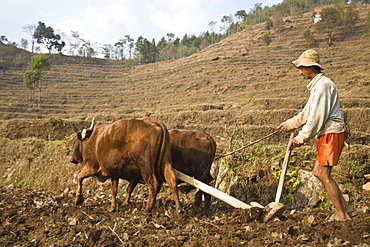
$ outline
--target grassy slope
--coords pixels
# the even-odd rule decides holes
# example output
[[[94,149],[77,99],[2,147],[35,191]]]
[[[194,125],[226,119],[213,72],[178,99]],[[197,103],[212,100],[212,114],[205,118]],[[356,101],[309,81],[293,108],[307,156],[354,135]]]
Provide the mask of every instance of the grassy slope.
[[[259,38],[265,31],[262,24],[255,26],[252,32],[242,31],[187,58],[126,68],[122,65],[64,64],[52,66],[51,71],[45,72],[45,86],[42,93],[44,102],[41,107],[28,102],[28,92],[22,85],[22,71],[11,71],[2,75],[0,117],[4,119],[21,118],[47,118],[52,116],[64,119],[90,119],[95,116],[104,121],[112,121],[121,117],[140,116],[151,113],[153,117],[161,119],[169,124],[176,121],[179,126],[189,127],[203,125],[203,119],[212,118],[215,126],[207,124],[209,128],[214,126],[216,133],[218,125],[231,124],[236,121],[252,125],[274,126],[297,111],[307,100],[308,92],[305,88],[307,81],[301,78],[290,62],[298,57],[302,51],[308,48],[315,48],[320,54],[327,73],[338,85],[343,107],[348,110],[355,129],[366,133],[370,132],[363,119],[369,116],[369,88],[370,78],[367,70],[370,54],[368,43],[361,38],[360,27],[365,19],[361,19],[353,35],[338,35],[334,46],[327,48],[324,36],[316,32],[317,45],[309,46],[301,37],[304,29],[312,25],[312,20],[307,12],[304,17],[295,22],[294,27],[279,34],[273,33],[273,43],[269,46],[264,45]],[[231,116],[221,122],[214,119],[225,114]],[[361,16],[363,18],[369,6],[362,5]]]
[[[312,20],[308,13],[295,22],[293,28],[288,28],[280,34],[273,32],[273,42],[268,47],[259,39],[265,31],[263,24],[257,25],[249,32],[244,30],[189,57],[181,59],[131,67],[121,64],[62,63],[60,58],[54,58],[57,63],[51,70],[45,73],[45,86],[42,92],[43,100],[41,107],[27,99],[29,93],[22,85],[22,70],[8,71],[0,75],[0,127],[2,135],[2,153],[1,158],[4,164],[2,173],[8,174],[2,181],[7,184],[14,180],[20,183],[37,184],[37,186],[47,186],[58,181],[65,185],[80,168],[68,164],[68,157],[73,141],[70,121],[76,121],[87,126],[92,117],[96,117],[98,121],[111,122],[121,118],[140,117],[147,115],[162,120],[169,128],[204,129],[214,136],[218,144],[218,153],[226,153],[229,149],[228,145],[231,138],[237,143],[253,141],[273,131],[278,124],[298,112],[308,98],[307,84],[290,62],[298,57],[304,49],[315,48],[321,55],[321,60],[326,72],[338,85],[343,109],[349,113],[353,135],[353,143],[368,144],[370,129],[368,122],[370,111],[370,75],[368,71],[370,56],[369,41],[362,38],[360,30],[366,13],[370,10],[370,5],[361,5],[359,10],[361,18],[353,33],[349,35],[338,34],[333,46],[327,47],[324,35],[315,32],[316,44],[310,47],[302,37],[303,30],[312,25]],[[368,145],[360,146],[345,154],[349,164],[356,154],[356,150],[366,148],[356,159],[363,165],[367,162]],[[43,174],[35,173],[42,162],[58,170],[50,171],[57,179],[43,178]],[[38,182],[34,182],[19,172],[17,176],[10,172],[17,166],[33,172]],[[282,134],[264,142],[271,144],[280,144],[284,146],[289,134]],[[235,160],[236,164],[248,162],[242,155],[241,161]],[[62,170],[65,178],[56,175]],[[257,150],[254,156],[259,157],[262,153]],[[22,136],[28,139],[18,141]],[[54,143],[47,140],[61,140]],[[275,154],[283,151],[278,148]]]

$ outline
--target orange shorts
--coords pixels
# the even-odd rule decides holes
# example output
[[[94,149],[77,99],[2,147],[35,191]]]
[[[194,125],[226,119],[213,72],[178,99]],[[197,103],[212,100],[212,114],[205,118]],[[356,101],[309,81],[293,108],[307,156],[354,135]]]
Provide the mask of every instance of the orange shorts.
[[[337,164],[343,148],[345,140],[345,135],[343,131],[342,133],[336,134],[329,133],[319,137],[317,141],[317,154],[316,159],[319,163],[319,165],[326,166],[336,166]]]

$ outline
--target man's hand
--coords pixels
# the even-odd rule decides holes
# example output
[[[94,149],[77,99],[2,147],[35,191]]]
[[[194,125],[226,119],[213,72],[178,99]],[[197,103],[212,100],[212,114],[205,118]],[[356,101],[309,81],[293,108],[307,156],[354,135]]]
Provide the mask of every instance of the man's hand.
[[[297,140],[293,138],[291,141],[290,148],[292,148],[299,147],[303,145],[304,144],[297,141]]]

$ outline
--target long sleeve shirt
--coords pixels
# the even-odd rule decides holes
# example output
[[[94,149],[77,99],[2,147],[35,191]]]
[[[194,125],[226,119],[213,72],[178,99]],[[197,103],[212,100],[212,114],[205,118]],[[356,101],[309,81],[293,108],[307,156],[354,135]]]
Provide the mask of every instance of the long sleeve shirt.
[[[287,131],[301,127],[302,129],[295,138],[298,142],[302,143],[306,142],[315,136],[317,138],[325,134],[332,133],[341,133],[345,131],[345,125],[341,115],[339,98],[337,88],[334,82],[322,73],[320,73],[313,78],[307,86],[307,89],[310,90],[310,96],[308,101],[302,111],[294,117],[281,124],[286,132]]]

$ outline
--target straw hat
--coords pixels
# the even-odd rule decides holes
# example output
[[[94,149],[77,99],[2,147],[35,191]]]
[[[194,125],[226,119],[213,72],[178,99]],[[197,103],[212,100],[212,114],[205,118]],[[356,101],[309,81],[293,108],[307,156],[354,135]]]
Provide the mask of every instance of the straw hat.
[[[304,51],[297,60],[293,61],[292,63],[298,68],[302,66],[305,67],[316,66],[323,70],[323,68],[320,64],[320,59],[318,53],[314,50],[310,49],[305,51]]]

